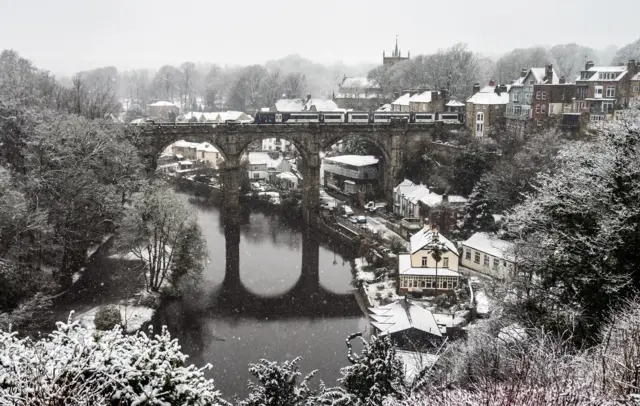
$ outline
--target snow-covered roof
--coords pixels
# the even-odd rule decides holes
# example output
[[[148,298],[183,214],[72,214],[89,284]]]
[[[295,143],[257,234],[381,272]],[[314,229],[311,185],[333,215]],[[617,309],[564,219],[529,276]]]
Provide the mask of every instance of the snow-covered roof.
[[[242,112],[236,111],[227,111],[225,112],[187,112],[180,116],[180,120],[188,121],[194,118],[200,122],[210,122],[223,123],[228,120],[233,120],[241,122],[253,122],[252,117]]]
[[[248,160],[251,165],[257,165],[266,164],[268,168],[274,168],[278,167],[283,160],[283,157],[279,154],[277,158],[272,158],[270,154],[274,154],[267,152],[248,152]]]
[[[391,111],[391,104],[385,104],[375,111]]]
[[[406,93],[391,103],[391,105],[409,106],[409,101],[411,97],[410,93]]]
[[[508,92],[501,92],[499,96],[494,90],[496,89],[490,86],[491,90],[490,92],[485,92],[483,91],[476,93],[467,99],[467,103],[479,104],[484,105],[500,105],[504,104],[506,105],[509,101],[509,96]]]
[[[637,73],[637,74],[633,76],[630,80],[633,81],[640,81],[640,73]]]
[[[168,106],[177,107],[174,103],[167,101],[158,101],[148,105],[150,106],[148,107],[155,107]]]
[[[454,100],[450,100],[447,104],[446,102],[446,106],[451,107],[460,107],[465,106],[465,104],[461,102]]]
[[[545,76],[546,70],[546,68],[531,68],[530,71],[533,76],[534,76],[536,85],[537,84],[545,83],[550,84],[559,84],[559,78],[557,74],[553,68],[552,69],[552,79],[551,83],[546,82],[543,80]]]
[[[180,165],[192,165],[193,163],[189,160],[184,160],[179,162]]]
[[[439,243],[443,245],[450,251],[458,255],[458,250],[456,246],[449,240],[441,234],[435,230],[430,229],[427,224],[423,229],[419,231],[410,238],[411,250],[412,254],[428,246],[431,246]]]
[[[378,163],[379,159],[374,156],[368,155],[341,155],[343,156],[325,157],[324,160],[326,161],[346,164],[354,166],[365,166],[374,165]]]
[[[430,276],[445,276],[458,277],[461,275],[459,273],[453,270],[446,268],[417,267],[411,265],[411,254],[399,254],[398,257],[398,271],[400,275]]]
[[[403,181],[396,186],[394,188],[394,192],[398,192],[396,191],[401,190],[405,187],[410,186],[414,186],[415,184],[411,181],[407,179],[404,179]]]
[[[312,110],[315,106],[315,111],[334,111],[339,108],[336,103],[332,100],[316,99],[311,99],[306,102],[306,106],[307,110]]]
[[[449,196],[448,197],[448,202],[451,203],[467,203],[468,201],[468,199],[462,196],[458,195],[451,195]]]
[[[364,77],[345,77],[341,83],[341,87],[346,88],[378,88],[380,87],[377,82],[373,80],[369,80],[368,78]]]
[[[204,142],[197,145],[197,151],[202,152],[218,152],[218,149],[211,145],[211,144]]]
[[[600,81],[604,80],[599,77],[599,73],[609,72],[610,73],[615,73],[619,74],[614,79],[609,79],[613,81],[618,81],[622,79],[626,75],[627,71],[627,66],[602,66],[598,67],[592,67],[586,71],[593,73],[589,78],[583,79],[580,77],[577,78],[576,81]]]
[[[468,239],[462,243],[462,245],[493,256],[498,258],[512,261],[514,260],[513,255],[514,247],[513,243],[499,239],[498,238],[487,233],[479,232],[474,234]]]
[[[372,323],[380,332],[381,336],[411,329],[416,329],[439,337],[443,337],[433,315],[430,311],[412,303],[407,299],[402,299],[393,303],[379,307],[369,308]]]
[[[200,144],[200,143],[186,141],[184,140],[179,140],[172,144],[172,146],[184,148],[195,148],[197,149]]]
[[[405,199],[410,202],[414,203],[421,200],[422,198],[430,193],[429,189],[423,185],[417,185],[413,188],[410,187],[405,189]]]
[[[285,179],[297,181],[298,179],[298,177],[294,174],[291,172],[283,172],[275,176],[281,179]]]
[[[416,352],[401,350],[396,350],[396,358],[400,360],[404,366],[405,376],[406,382],[410,384],[423,370],[432,366],[437,362],[439,357],[434,354]]]
[[[430,90],[419,94],[415,94],[415,95],[411,97],[410,102],[413,102],[428,103],[432,101],[432,91]]]

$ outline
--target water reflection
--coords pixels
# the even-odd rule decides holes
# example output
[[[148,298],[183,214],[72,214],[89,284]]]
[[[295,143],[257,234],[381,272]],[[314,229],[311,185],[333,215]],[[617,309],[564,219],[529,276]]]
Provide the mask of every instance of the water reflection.
[[[207,373],[228,400],[235,393],[243,396],[246,392],[246,383],[250,377],[247,370],[248,364],[264,358],[276,361],[289,360],[301,355],[303,373],[318,368],[318,378],[332,385],[339,376],[339,369],[347,364],[344,338],[351,333],[366,330],[367,324],[350,285],[351,277],[350,252],[330,246],[328,242],[289,223],[277,215],[244,212],[238,225],[223,227],[219,212],[215,207],[191,200],[206,239],[211,261],[204,272],[205,294],[179,302],[167,303],[158,316],[156,325],[167,324],[195,365],[210,363],[215,367]]]

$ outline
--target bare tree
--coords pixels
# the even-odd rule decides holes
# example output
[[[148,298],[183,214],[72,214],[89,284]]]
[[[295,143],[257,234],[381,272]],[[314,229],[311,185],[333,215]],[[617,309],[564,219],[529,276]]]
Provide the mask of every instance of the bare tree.
[[[194,91],[194,87],[195,77],[197,74],[195,63],[191,62],[184,62],[180,67],[181,72],[182,76],[181,87],[181,108],[189,108],[195,102],[196,98]]]

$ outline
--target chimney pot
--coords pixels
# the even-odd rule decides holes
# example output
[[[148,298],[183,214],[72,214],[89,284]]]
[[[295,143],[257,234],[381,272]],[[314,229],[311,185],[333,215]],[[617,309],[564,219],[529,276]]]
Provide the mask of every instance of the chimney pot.
[[[559,79],[559,83],[561,84],[565,84],[566,82],[566,80],[564,76],[561,76]]]
[[[585,70],[588,70],[594,66],[594,62],[590,60],[586,62],[585,66]]]
[[[495,86],[495,82],[494,80],[490,80],[489,85],[489,86],[493,86],[491,87]]]
[[[472,90],[472,94],[476,94],[476,93],[480,92],[480,84],[478,83],[474,83]]]
[[[520,76],[524,78],[527,74],[528,73],[528,69],[524,68],[522,68],[521,71]]]

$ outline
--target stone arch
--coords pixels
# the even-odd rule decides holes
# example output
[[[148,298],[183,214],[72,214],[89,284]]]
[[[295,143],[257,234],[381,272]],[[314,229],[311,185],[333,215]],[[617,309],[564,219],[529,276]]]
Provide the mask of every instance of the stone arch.
[[[380,135],[372,134],[365,132],[353,131],[355,132],[346,132],[337,134],[333,134],[330,136],[325,138],[324,142],[320,146],[322,150],[325,150],[350,136],[360,137],[374,144],[381,152],[385,161],[385,165],[390,165],[391,163],[392,154],[389,143],[380,140]],[[391,139],[389,135],[385,135],[384,137]]]
[[[222,145],[225,145],[218,140],[216,135],[208,133],[192,133],[186,134],[179,131],[172,131],[170,126],[166,132],[155,131],[152,133],[146,134],[141,137],[139,148],[140,154],[149,173],[153,173],[157,166],[157,160],[165,149],[170,145],[180,140],[184,140],[190,142],[207,142],[216,148],[220,153],[224,161],[230,160],[230,155]]]
[[[255,135],[245,140],[243,140],[238,149],[238,156],[240,157],[246,152],[249,145],[253,142],[271,138],[281,138],[286,140],[290,142],[296,149],[300,154],[303,159],[303,161],[307,161],[311,153],[306,145],[302,142],[299,134],[295,134],[287,133],[283,132],[282,134],[273,134],[267,133],[263,134],[257,133],[255,137]],[[309,137],[312,137],[313,135],[309,133]]]

